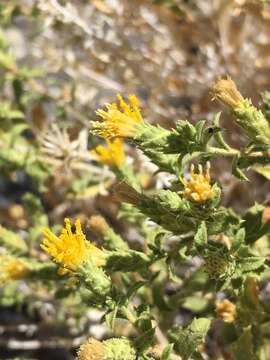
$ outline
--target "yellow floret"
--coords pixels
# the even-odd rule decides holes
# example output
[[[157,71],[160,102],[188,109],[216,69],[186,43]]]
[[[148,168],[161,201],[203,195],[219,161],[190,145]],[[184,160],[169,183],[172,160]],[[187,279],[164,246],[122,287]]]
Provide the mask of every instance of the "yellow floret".
[[[203,174],[203,170],[201,165],[199,165],[199,173],[195,173],[194,170],[194,165],[191,166],[191,170],[190,174],[191,178],[190,180],[183,179],[182,181],[184,185],[184,195],[188,198],[197,202],[203,202],[207,200],[212,198],[214,193],[210,182],[211,182],[210,173],[210,165],[208,162],[205,174]]]
[[[124,146],[122,140],[118,138],[115,139],[111,141],[107,140],[106,141],[107,147],[100,145],[97,146],[93,151],[93,153],[96,157],[98,161],[111,167],[119,167],[124,164],[125,159]]]
[[[22,279],[26,276],[29,271],[29,269],[23,261],[15,257],[7,255],[1,255],[0,257],[1,269],[0,280],[0,284],[3,284],[11,280],[18,280]]]
[[[129,95],[129,104],[124,101],[121,95],[118,95],[119,105],[116,103],[106,104],[107,111],[99,109],[96,113],[104,120],[100,122],[92,122],[93,128],[93,133],[106,139],[111,139],[117,137],[124,137],[132,138],[136,133],[136,127],[139,123],[144,122],[140,112],[138,100],[135,95]]]
[[[97,266],[103,266],[105,261],[103,251],[92,244],[87,240],[81,228],[81,224],[79,219],[76,220],[75,225],[75,234],[72,232],[70,220],[65,218],[65,227],[62,231],[61,235],[58,237],[52,233],[49,229],[45,229],[44,232],[45,238],[42,244],[40,245],[42,249],[53,257],[54,261],[60,264],[65,268],[61,270],[62,275],[67,270],[76,271],[77,268],[86,260],[87,256],[91,256],[92,259]]]

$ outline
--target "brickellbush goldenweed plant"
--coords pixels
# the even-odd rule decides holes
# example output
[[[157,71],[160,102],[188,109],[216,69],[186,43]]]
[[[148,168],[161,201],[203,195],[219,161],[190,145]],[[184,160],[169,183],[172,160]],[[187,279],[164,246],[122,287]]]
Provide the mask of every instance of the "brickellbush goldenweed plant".
[[[29,303],[50,293],[62,306],[62,320],[71,309],[78,318],[83,318],[90,309],[97,308],[104,312],[101,321],[106,324],[108,331],[104,339],[88,337],[77,350],[78,360],[171,360],[204,359],[265,360],[270,358],[270,301],[267,289],[270,276],[269,244],[270,210],[267,204],[255,204],[240,215],[222,203],[223,185],[214,179],[215,163],[225,156],[231,164],[231,175],[242,181],[249,181],[247,170],[252,169],[269,172],[270,158],[270,92],[263,93],[261,107],[255,107],[251,101],[243,96],[231,78],[218,79],[212,88],[212,97],[228,107],[232,119],[246,138],[246,145],[236,149],[226,142],[220,122],[221,113],[216,113],[210,121],[199,121],[194,125],[186,120],[178,120],[172,130],[151,123],[143,117],[139,101],[135,95],[118,96],[117,100],[96,111],[97,118],[90,123],[90,133],[84,128],[74,133],[59,125],[35,133],[25,120],[24,105],[33,100],[33,93],[22,86],[34,82],[38,72],[25,68],[21,69],[8,51],[8,45],[0,34],[0,61],[4,84],[16,87],[20,106],[16,109],[8,101],[0,103],[0,165],[2,176],[12,182],[22,172],[30,179],[36,189],[23,195],[22,202],[28,224],[27,230],[22,221],[20,232],[0,226],[0,267],[1,305]],[[140,239],[136,247],[128,237],[128,231],[119,234],[96,209],[91,218],[79,217],[73,208],[62,224],[48,217],[43,199],[58,192],[70,200],[69,206],[78,199],[96,199],[100,193],[109,194],[110,201],[118,208],[120,221]],[[170,184],[159,189],[144,181],[145,171],[127,160],[126,149],[138,149],[156,166],[155,172],[170,174]],[[23,297],[16,286],[23,280],[31,290]],[[216,354],[210,351],[213,341],[217,344]],[[13,214],[15,218],[22,209],[14,207]],[[167,1],[167,5],[174,8],[178,2]],[[57,191],[49,192],[54,182]]]
[[[244,181],[249,181],[244,171],[258,164],[266,166],[270,163],[270,128],[267,110],[269,105],[266,93],[262,109],[256,108],[249,99],[245,99],[230,78],[217,80],[212,90],[213,97],[228,106],[236,123],[246,135],[249,143],[241,149],[233,148],[224,140],[219,122],[220,112],[209,122],[201,121],[194,125],[187,121],[177,121],[175,129],[170,130],[151,124],[143,118],[137,98],[132,94],[127,102],[119,95],[119,106],[115,103],[105,105],[107,110],[98,110],[97,114],[101,119],[92,122],[92,132],[106,140],[106,146],[99,145],[91,150],[98,161],[110,167],[118,180],[118,185],[114,187],[114,197],[123,203],[122,217],[127,222],[136,224],[145,244],[141,250],[133,250],[126,241],[110,227],[104,218],[98,215],[92,216],[89,221],[90,229],[102,240],[102,246],[94,245],[86,236],[77,218],[74,231],[70,219],[65,219],[65,225],[60,235],[48,228],[44,229],[44,239],[40,246],[50,257],[52,261],[32,259],[25,251],[25,245],[9,242],[10,235],[3,233],[1,238],[9,253],[1,263],[1,283],[22,279],[66,283],[70,297],[75,294],[85,306],[101,308],[105,311],[104,319],[114,335],[112,339],[101,341],[90,338],[78,350],[78,359],[83,360],[203,359],[207,350],[202,346],[213,331],[217,331],[222,339],[221,351],[225,359],[228,353],[232,359],[266,359],[268,354],[269,318],[269,300],[259,293],[264,280],[269,278],[268,239],[270,224],[267,206],[256,204],[241,215],[221,205],[222,185],[217,183],[211,175],[211,165],[222,155],[231,159],[233,175]],[[123,140],[136,146],[157,166],[158,171],[165,171],[175,175],[170,188],[157,191],[144,189],[139,177],[125,161]],[[179,307],[184,307],[196,316],[179,326],[174,320]],[[119,321],[130,323],[132,330],[128,333],[120,336],[116,329]],[[166,289],[167,280],[174,284],[174,290],[171,295]],[[188,273],[181,271],[190,264]]]
[[[174,130],[168,130],[151,124],[142,118],[138,102],[134,96],[129,96],[129,104],[119,95],[120,109],[116,103],[106,105],[107,110],[97,110],[101,120],[93,122],[93,133],[106,139],[124,139],[144,152],[159,169],[174,174],[176,178],[170,189],[147,193],[141,186],[137,177],[129,170],[127,175],[122,163],[116,158],[110,166],[121,170],[116,172],[119,182],[114,191],[121,201],[131,204],[130,217],[138,216],[132,209],[137,208],[142,219],[137,221],[143,225],[150,218],[157,226],[144,230],[146,246],[144,253],[132,250],[110,228],[103,219],[97,216],[92,218],[90,223],[93,228],[104,240],[104,262],[101,266],[105,272],[93,275],[98,270],[90,253],[83,266],[76,270],[81,282],[93,295],[96,279],[100,279],[99,286],[104,285],[106,290],[96,292],[107,311],[106,316],[112,328],[119,317],[131,322],[137,334],[128,340],[118,338],[112,344],[96,342],[92,339],[80,348],[79,359],[152,359],[193,358],[202,358],[203,349],[199,346],[204,340],[215,318],[222,321],[222,335],[232,357],[236,359],[263,359],[267,343],[268,315],[267,304],[260,298],[259,283],[268,273],[269,261],[256,247],[257,241],[266,237],[270,227],[269,218],[264,217],[267,207],[256,204],[241,217],[229,209],[222,207],[220,201],[222,192],[221,185],[216,183],[210,174],[210,161],[214,162],[218,155],[232,158],[232,173],[242,180],[247,180],[244,170],[258,164],[268,165],[269,161],[270,127],[266,112],[255,107],[250,100],[243,98],[232,79],[219,79],[213,87],[213,98],[221,101],[231,109],[233,118],[249,138],[250,143],[242,149],[231,148],[224,140],[219,123],[220,114],[216,115],[211,123],[200,121],[194,126],[187,121],[178,121]],[[194,318],[188,325],[171,327],[165,319],[160,321],[159,311],[168,313],[184,302],[189,310],[199,307],[203,317]],[[196,257],[203,261],[191,275],[186,275],[181,280],[173,271],[172,263],[185,264]],[[114,271],[130,274],[126,291],[115,286],[112,275]],[[173,296],[164,294],[164,281],[168,276],[182,283]],[[155,353],[152,349],[157,344],[156,331],[165,328],[168,344]],[[137,307],[131,302],[136,293],[141,299],[141,304]],[[176,236],[177,242],[174,247],[170,247],[171,236]],[[134,273],[140,274],[140,280],[132,284]],[[107,157],[99,156],[99,160],[108,164]],[[223,293],[223,300],[215,300],[218,293]],[[260,341],[256,335],[256,330],[261,332]],[[268,102],[264,95],[264,109]],[[119,150],[119,158],[124,158]],[[203,293],[206,299],[199,298]],[[198,168],[193,165],[196,160]]]

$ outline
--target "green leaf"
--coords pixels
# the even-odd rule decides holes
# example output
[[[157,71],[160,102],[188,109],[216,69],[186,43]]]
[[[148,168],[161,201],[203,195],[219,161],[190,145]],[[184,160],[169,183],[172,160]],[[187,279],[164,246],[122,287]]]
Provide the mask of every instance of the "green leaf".
[[[249,209],[243,217],[244,222],[243,223],[243,228],[245,229],[246,233],[246,241],[249,245],[250,244],[254,242],[270,231],[270,222],[269,220],[266,224],[262,224],[262,220],[263,212],[265,208],[264,206],[256,203],[256,204]]]
[[[198,250],[199,251],[204,249],[206,245],[208,240],[207,231],[207,230],[205,222],[202,222],[199,226],[197,231],[194,237],[194,239],[195,245]]]
[[[239,267],[242,273],[245,273],[252,272],[259,269],[264,266],[265,259],[264,257],[254,256],[249,256],[251,257],[246,257],[240,260],[238,264]]]
[[[15,59],[13,55],[9,53],[4,51],[0,51],[0,67],[2,67],[6,69],[11,71],[16,70],[16,64]]]
[[[242,170],[240,169],[238,165],[239,157],[240,156],[236,155],[233,160],[232,165],[232,174],[239,179],[243,181],[249,181],[249,180]]]
[[[129,299],[132,298],[141,287],[147,284],[147,282],[145,281],[141,281],[134,283],[128,290],[128,291],[125,297],[127,298],[125,299]]]
[[[244,228],[240,228],[237,232],[234,238],[231,249],[231,253],[237,252],[244,243],[245,239],[245,230]]]
[[[105,316],[106,323],[110,330],[114,331],[114,326],[118,310],[118,308],[119,308],[117,304],[116,303],[113,310],[108,312]]]
[[[269,121],[270,117],[270,91],[264,91],[266,92],[262,93],[262,104],[261,108],[264,114],[268,119]],[[270,1],[268,0],[262,0],[266,3],[269,3],[270,5]]]
[[[176,332],[172,334],[175,344],[178,353],[182,356],[183,360],[187,359],[195,352],[198,345],[202,342],[206,335],[210,327],[211,321],[206,318],[201,318],[195,319],[185,329],[179,328]]]
[[[211,214],[206,222],[208,233],[212,235],[213,234],[217,234],[221,232],[227,231],[229,227],[233,228],[234,226],[238,226],[240,220],[238,216],[230,209],[221,208]]]
[[[106,268],[111,271],[123,271],[127,272],[134,271],[138,271],[143,269],[150,265],[151,261],[149,257],[145,254],[142,252],[131,250],[126,251],[122,250],[124,251],[108,251],[107,254],[108,256],[106,262]]]
[[[161,356],[160,360],[170,360],[170,357],[173,350],[173,344],[168,344],[163,351]]]
[[[194,296],[188,296],[190,297],[186,297],[183,304],[182,303],[182,307],[193,312],[193,313],[198,314],[206,310],[209,304],[209,300],[204,297]]]
[[[0,246],[4,246],[10,253],[20,255],[27,253],[28,248],[25,242],[19,235],[12,231],[5,228],[0,225]]]
[[[227,144],[222,135],[221,131],[219,131],[214,134],[214,137],[216,141],[222,148],[227,150],[231,150],[231,147]],[[216,113],[213,120],[213,124],[218,128],[220,128],[220,124],[219,124],[221,113],[221,112]]]
[[[138,352],[142,353],[143,352],[147,349],[154,343],[155,329],[156,328],[152,328],[146,331],[138,337],[136,339],[134,342],[135,345],[138,350]]]
[[[258,358],[255,353],[254,350],[253,338],[251,330],[251,328],[247,328],[249,329],[245,329],[243,333],[236,342],[235,341],[231,347],[234,358],[234,360],[258,360]]]
[[[10,104],[6,102],[0,104],[0,118],[3,119],[22,119],[24,118],[24,114],[21,111],[12,109]],[[26,126],[27,128],[27,125],[23,125]]]

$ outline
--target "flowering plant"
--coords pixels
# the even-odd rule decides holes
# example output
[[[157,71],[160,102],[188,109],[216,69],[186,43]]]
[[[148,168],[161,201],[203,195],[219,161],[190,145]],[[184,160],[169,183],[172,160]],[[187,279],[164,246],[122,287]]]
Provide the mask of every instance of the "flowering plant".
[[[267,339],[269,328],[269,313],[266,300],[260,297],[260,287],[269,270],[269,261],[258,244],[266,239],[270,228],[269,207],[256,204],[241,215],[221,205],[222,185],[215,182],[211,175],[210,162],[215,163],[217,156],[225,156],[232,159],[232,174],[247,182],[245,170],[260,164],[266,167],[269,162],[270,126],[267,116],[268,96],[264,96],[265,102],[261,110],[243,97],[232,80],[228,78],[218,80],[213,87],[213,97],[231,108],[233,118],[250,140],[248,145],[240,149],[231,148],[224,139],[219,123],[220,113],[216,114],[210,124],[200,120],[195,126],[187,121],[177,121],[175,129],[170,130],[151,124],[143,119],[137,98],[130,95],[128,104],[119,96],[119,106],[115,103],[106,105],[107,110],[97,110],[101,120],[92,122],[92,132],[106,140],[107,148],[99,145],[92,151],[98,160],[111,168],[115,173],[118,183],[114,188],[114,195],[117,200],[124,203],[120,212],[123,219],[136,227],[143,240],[141,249],[134,250],[125,239],[114,231],[102,216],[96,215],[91,217],[89,224],[92,231],[103,243],[99,247],[88,241],[77,218],[73,234],[70,219],[65,219],[66,225],[59,237],[48,229],[44,230],[45,239],[41,245],[42,249],[50,255],[58,268],[59,279],[74,280],[70,292],[76,291],[83,303],[105,310],[104,319],[116,338],[101,342],[92,338],[82,345],[78,353],[78,359],[110,360],[161,359],[202,359],[206,349],[202,346],[215,330],[218,334],[218,342],[224,341],[221,350],[225,359],[228,352],[233,359],[261,359],[262,354],[267,352]],[[140,149],[157,167],[157,171],[167,172],[172,175],[171,186],[158,191],[145,188],[140,178],[126,162],[123,147],[123,139]],[[179,307],[188,310],[195,316],[183,324],[175,324],[174,315]],[[117,328],[117,324],[122,321],[131,325],[124,338]],[[31,265],[27,272],[23,267],[21,276],[31,276]],[[17,273],[11,270],[10,278],[17,277]],[[254,331],[259,331],[261,335],[259,341]],[[171,283],[172,290],[168,292],[168,283]],[[6,269],[14,268],[13,264]],[[53,275],[49,271],[48,278]]]
[[[78,360],[163,360],[220,358],[253,360],[267,359],[269,355],[270,311],[266,284],[269,278],[269,249],[270,211],[267,203],[254,205],[243,213],[237,213],[222,202],[224,184],[215,180],[215,165],[222,156],[231,163],[231,176],[248,182],[247,170],[251,169],[269,177],[270,151],[270,96],[268,92],[263,94],[261,108],[255,107],[250,99],[245,99],[231,78],[217,80],[212,89],[212,97],[228,106],[232,119],[246,137],[246,145],[236,149],[227,143],[220,123],[221,113],[215,114],[211,120],[192,123],[186,120],[177,121],[172,130],[151,123],[143,117],[139,101],[134,94],[125,99],[119,95],[117,100],[96,111],[98,118],[90,124],[90,134],[85,127],[77,131],[56,125],[44,130],[31,127],[25,120],[24,104],[31,101],[32,90],[19,95],[20,110],[14,110],[10,102],[0,103],[1,130],[0,135],[0,163],[2,175],[12,182],[22,172],[35,185],[22,198],[22,206],[15,204],[11,215],[18,220],[19,231],[0,226],[1,264],[1,304],[31,304],[50,295],[60,304],[61,311],[58,320],[71,312],[82,321],[90,309],[97,308],[104,314],[101,320],[108,327],[104,339],[84,338],[76,345]],[[23,81],[35,88],[34,74],[28,69],[20,69],[13,57],[7,54],[8,45],[1,39],[0,60],[3,64],[4,82],[17,84]],[[108,206],[114,204],[119,219],[99,215],[98,197],[106,193]],[[156,168],[151,174],[130,160],[129,153],[139,156],[143,153]],[[56,193],[61,199],[66,196],[70,202],[64,212],[60,205],[49,219],[46,210],[47,204],[55,201]],[[153,177],[159,176],[170,180],[157,187]],[[19,291],[21,281],[30,286],[26,295]],[[78,216],[72,206],[77,200],[82,209]],[[92,217],[88,217],[87,206],[91,206]],[[210,343],[215,343],[217,349],[214,354]],[[126,230],[121,231],[120,222]]]

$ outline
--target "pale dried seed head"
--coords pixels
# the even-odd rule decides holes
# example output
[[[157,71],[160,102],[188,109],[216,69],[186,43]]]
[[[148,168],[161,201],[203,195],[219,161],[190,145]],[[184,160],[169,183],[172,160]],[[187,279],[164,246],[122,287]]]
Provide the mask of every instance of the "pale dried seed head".
[[[77,356],[78,355],[77,359],[80,360],[104,360],[105,358],[105,349],[103,343],[93,338],[89,338],[86,343],[85,343],[80,346]]]
[[[90,217],[89,222],[90,227],[92,231],[98,235],[105,236],[109,228],[109,226],[106,221],[102,216],[98,215],[94,215]]]
[[[213,99],[217,99],[224,103],[224,104],[229,106],[230,108],[234,109],[240,106],[245,100],[241,94],[238,90],[235,83],[234,82],[230,77],[225,78],[227,79],[219,79],[214,85],[212,89]]]

